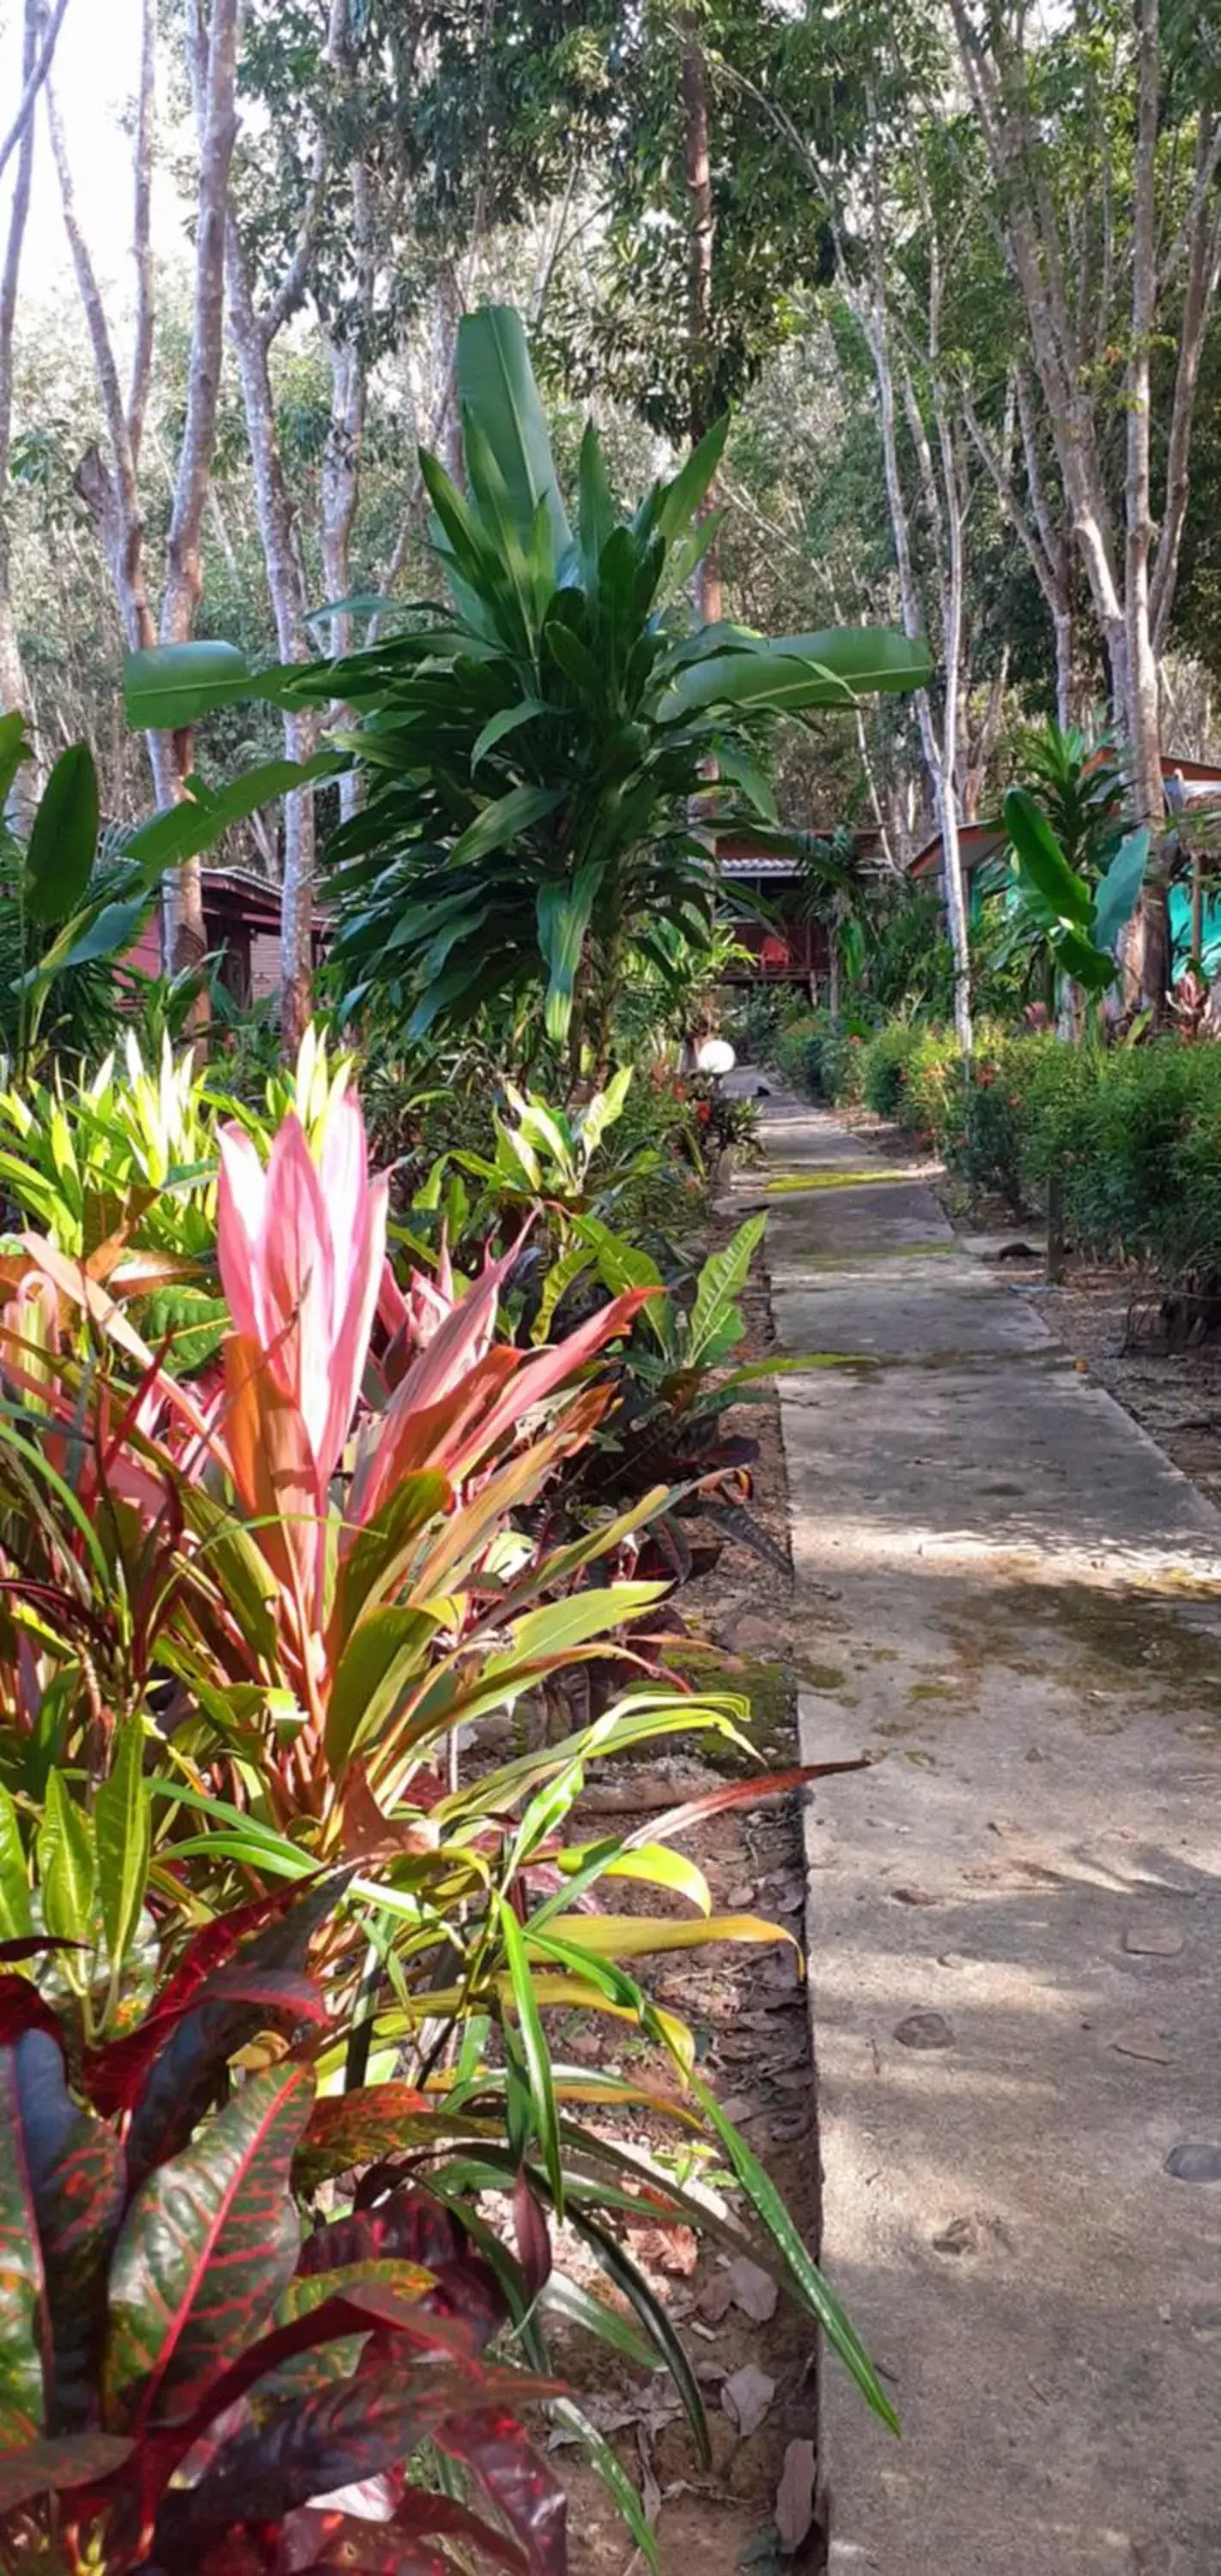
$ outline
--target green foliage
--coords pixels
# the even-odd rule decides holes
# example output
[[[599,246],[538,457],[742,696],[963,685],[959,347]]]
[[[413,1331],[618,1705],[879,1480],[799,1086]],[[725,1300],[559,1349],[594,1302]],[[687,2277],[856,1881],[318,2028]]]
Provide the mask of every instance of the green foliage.
[[[571,533],[519,320],[494,307],[465,318],[457,347],[470,494],[462,496],[433,457],[420,460],[436,519],[432,545],[453,605],[337,666],[248,675],[241,655],[214,645],[163,649],[128,661],[130,721],[177,724],[246,695],[352,704],[361,722],[348,747],[367,787],[362,808],[331,841],[329,888],[340,917],[334,952],[350,1011],[375,994],[410,1012],[410,1031],[464,1024],[487,998],[542,993],[544,1035],[558,1046],[574,1025],[590,1041],[597,1078],[608,1072],[614,1011],[631,955],[645,955],[666,983],[673,959],[658,925],[676,926],[698,951],[711,940],[718,888],[712,846],[729,828],[758,830],[758,731],[780,712],[852,706],[860,692],[908,690],[927,674],[926,648],[885,630],[838,630],[766,640],[739,626],[687,631],[673,607],[711,531],[698,515],[723,449],[724,425],[710,432],[674,478],[654,483],[630,518],[618,512],[593,424],[582,441],[575,532]]]
[[[1042,971],[1051,1004],[1058,974],[1098,997],[1117,979],[1116,942],[1139,904],[1151,843],[1147,827],[1120,836],[1125,782],[1110,744],[1090,754],[1082,736],[1047,727],[1036,769],[1036,791],[1013,785],[1003,801],[1017,896],[1006,923],[1004,953],[1026,952],[1032,977]],[[1067,840],[1053,827],[1052,815],[1060,821]]]
[[[1049,721],[1023,735],[1018,752],[1018,774],[1046,818],[1069,865],[1092,888],[1107,869],[1123,837],[1130,786],[1129,770],[1117,745],[1107,734],[1095,738],[1076,727],[1063,728]]]
[[[83,2428],[133,2441],[182,2423],[185,2452],[136,2468],[166,2556],[189,2547],[200,2566],[257,2501],[261,2526],[331,2485],[328,2408],[339,2408],[370,2475],[413,2453],[425,2433],[487,2489],[488,2462],[441,2366],[427,2378],[437,2407],[408,2417],[368,2379],[340,2401],[334,2368],[300,2377],[315,2338],[366,2331],[332,2272],[385,2259],[458,2264],[465,2233],[493,2253],[499,2292],[480,2291],[460,2360],[510,2320],[542,2367],[553,2210],[607,2269],[708,2445],[699,2389],[670,2323],[618,2233],[638,2215],[710,2226],[729,2250],[766,2261],[818,2317],[875,2407],[892,2420],[875,2375],[748,2150],[690,2082],[694,2037],[634,1982],[635,1960],[715,1942],[786,1938],[754,1915],[715,1914],[700,1871],[670,1846],[703,1811],[696,1800],[637,1835],[583,1840],[573,1815],[590,1763],[671,1736],[711,1735],[747,1757],[739,1703],[666,1684],[661,1582],[637,1572],[642,1542],[688,1499],[657,1476],[623,1507],[572,1492],[621,1391],[597,1359],[650,1306],[657,1316],[630,1367],[654,1421],[675,1421],[707,1492],[716,1415],[761,1373],[730,1366],[743,1330],[740,1297],[762,1219],[663,1293],[647,1256],[601,1231],[596,1250],[611,1295],[575,1331],[540,1348],[504,1339],[513,1256],[456,1281],[445,1262],[402,1288],[384,1268],[386,1183],[368,1178],[359,1112],[345,1075],[312,1040],[270,1108],[292,1103],[269,1143],[252,1114],[221,1129],[216,1248],[233,1324],[222,1340],[223,1400],[213,1404],[150,1350],[107,1285],[37,1238],[6,1263],[0,1338],[0,1706],[0,1896],[30,1975],[0,1985],[0,2042],[63,2044],[98,2123],[121,2117],[126,2209],[103,2305],[75,2303],[92,2339],[80,2386]],[[665,2162],[581,2121],[589,2097],[673,2121],[707,2154],[726,2148],[739,2183],[732,2217],[679,2189]],[[546,2013],[631,2018],[678,2094],[553,2064]],[[434,2235],[418,2238],[416,2196],[397,2183],[325,2229],[296,2268],[295,2196],[421,2152],[427,2158]],[[517,1141],[579,1183],[628,1088],[577,1123],[525,1103]],[[186,2491],[157,2484],[256,2375],[269,2403]],[[0,2462],[25,2499],[89,2474],[28,2445],[60,2430],[30,2407]],[[681,1897],[688,1911],[615,1913],[600,1890],[621,1875]],[[384,2337],[391,2377],[433,2354],[436,2328],[411,2333],[396,2311]],[[503,1712],[516,1718],[517,1750],[487,1748],[466,1774],[460,1741]],[[410,2285],[422,2313],[435,2285],[448,2318],[471,2319],[471,2274]],[[624,2344],[580,2285],[559,2283],[555,2312]],[[305,1947],[325,1921],[327,2007],[302,1977]],[[488,2193],[512,2204],[520,2260],[479,2215]],[[306,2028],[309,2056],[268,2059],[258,2034]],[[493,2485],[489,2501],[523,2541],[520,2455],[514,2505]],[[106,2536],[116,2569],[144,2565],[121,2524]],[[768,1785],[756,1775],[714,1795],[750,1801]],[[151,2314],[153,2255],[174,2292]],[[91,2515],[118,2514],[119,2487],[88,2498]],[[327,2274],[321,2306],[292,2281]],[[488,2365],[487,2403],[514,2393]]]
[[[863,1068],[863,1096],[865,1105],[879,1115],[892,1120],[901,1120],[907,1107],[907,1076],[922,1034],[913,1023],[895,1021],[882,1028],[865,1046]]]
[[[472,2243],[457,2211],[403,2183],[369,2212],[335,2219],[304,2241],[293,2178],[319,2106],[309,2053],[295,2048],[230,2090],[229,2060],[262,2030],[308,2041],[328,2019],[320,1988],[302,1973],[311,1935],[338,1895],[338,1880],[289,1906],[255,1904],[196,1934],[161,1981],[138,2027],[80,2057],[77,2034],[22,1973],[0,1974],[0,2129],[5,2177],[0,2219],[8,2255],[0,2320],[0,2368],[5,2396],[0,2455],[0,2547],[45,2564],[60,2537],[74,2562],[123,2576],[188,2561],[210,2576],[274,2549],[303,2567],[326,2562],[368,2527],[297,2511],[315,2494],[408,2464],[426,2440],[471,2476],[483,2503],[522,2545],[521,2565],[561,2567],[546,2535],[562,2536],[563,2499],[520,2424],[521,2405],[550,2386],[485,2353],[511,2308],[494,2270]],[[390,2518],[397,2546],[453,2534],[502,2558],[508,2544],[473,2513],[417,2479]],[[184,2484],[180,2464],[203,2451],[201,2474]],[[257,2382],[257,2412],[240,2402]]]

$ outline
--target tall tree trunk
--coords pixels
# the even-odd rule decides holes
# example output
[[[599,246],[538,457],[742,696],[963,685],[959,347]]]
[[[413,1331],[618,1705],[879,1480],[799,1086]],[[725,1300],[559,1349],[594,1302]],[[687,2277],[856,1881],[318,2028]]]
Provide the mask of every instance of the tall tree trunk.
[[[199,105],[200,153],[194,234],[195,278],[186,414],[167,544],[167,564],[160,625],[161,642],[171,644],[189,641],[202,589],[200,537],[213,456],[223,355],[223,327],[229,176],[236,133],[236,69],[240,0],[212,0]],[[165,877],[164,933],[168,968],[175,973],[198,966],[206,952],[200,863],[194,858]],[[181,797],[192,761],[190,733],[184,730],[171,736],[170,799]],[[204,61],[202,22],[196,21],[196,58]]]
[[[940,592],[945,693],[940,731],[927,688],[915,692],[917,720],[942,848],[945,911],[953,954],[955,1027],[965,1057],[972,1046],[969,930],[961,861],[956,783],[964,573],[958,469],[941,393],[937,393],[937,421],[944,491],[939,494],[932,457],[913,389],[908,388],[908,408],[931,526]],[[875,147],[872,171],[872,295],[841,264],[840,285],[870,350],[877,388],[885,483],[897,566],[904,632],[912,638],[924,630],[898,446],[894,372],[890,353],[880,161]],[[936,376],[939,333],[939,267],[935,254],[930,275],[929,350],[930,371]]]
[[[26,0],[23,35],[22,78],[29,105],[21,131],[0,288],[0,710],[20,710],[32,727],[34,713],[21,654],[11,589],[11,549],[6,509],[14,395],[15,333],[19,276],[29,211],[35,143],[34,97],[30,89],[38,59],[42,15],[41,0]],[[19,769],[9,801],[9,817],[19,831],[25,831],[31,818],[37,782],[29,763]]]
[[[1161,766],[1158,673],[1151,632],[1149,567],[1152,543],[1150,363],[1156,301],[1154,182],[1159,110],[1159,0],[1140,0],[1132,282],[1132,332],[1127,374],[1127,432],[1125,594],[1130,733],[1138,820],[1156,828],[1165,811]],[[1168,910],[1165,883],[1152,875],[1146,884],[1141,910],[1140,974],[1156,1020],[1162,1015],[1169,968]]]
[[[255,312],[247,266],[233,216],[229,218],[226,247],[230,335],[237,355],[254,481],[257,516],[280,658],[285,662],[306,658],[305,619],[308,606],[302,560],[278,440],[270,375],[268,320]],[[312,932],[316,843],[313,792],[307,788],[285,798],[281,922],[281,1025],[286,1052],[295,1058],[310,1014],[313,958]],[[317,744],[318,720],[312,711],[285,711],[282,721],[286,759],[306,761]]]
[[[713,341],[713,257],[715,225],[712,189],[708,66],[693,12],[681,13],[681,80],[684,115],[685,176],[690,210],[688,258],[689,428],[693,442],[698,442],[713,424],[715,400],[715,367]],[[718,546],[714,538],[701,559],[693,579],[693,601],[698,617],[711,624],[722,616],[722,591]],[[715,508],[715,492],[710,489],[700,510],[703,519]]]
[[[4,170],[14,151],[23,148],[32,120],[39,92],[49,75],[68,0],[57,0],[48,18],[45,9],[39,9],[33,52],[23,43],[22,89],[15,115],[0,144],[0,175]]]
[[[145,523],[139,495],[136,460],[113,347],[98,280],[79,219],[69,157],[54,90],[49,80],[45,93],[50,136],[57,173],[64,224],[90,344],[110,453],[108,464],[95,442],[84,451],[74,475],[75,487],[84,502],[109,566],[125,640],[130,650],[148,649],[157,638],[149,601],[144,560]],[[154,779],[159,787],[158,737],[148,737]]]

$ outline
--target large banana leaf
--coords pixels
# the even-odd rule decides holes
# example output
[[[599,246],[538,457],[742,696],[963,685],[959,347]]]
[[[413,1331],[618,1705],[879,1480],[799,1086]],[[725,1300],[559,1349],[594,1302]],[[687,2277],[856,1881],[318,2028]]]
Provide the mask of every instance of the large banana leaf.
[[[69,746],[57,760],[47,780],[30,833],[26,856],[24,899],[29,918],[43,924],[61,923],[82,899],[94,862],[98,842],[100,811],[98,779],[91,749],[83,742]]]
[[[1101,949],[1111,949],[1140,903],[1150,848],[1150,832],[1145,826],[1126,835],[1096,889],[1092,935],[1095,944]]]

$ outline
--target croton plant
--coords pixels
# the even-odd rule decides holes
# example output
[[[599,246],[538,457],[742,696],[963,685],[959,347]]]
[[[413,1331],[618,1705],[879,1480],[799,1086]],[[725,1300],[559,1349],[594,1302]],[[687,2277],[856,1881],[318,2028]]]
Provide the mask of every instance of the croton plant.
[[[487,2355],[509,2312],[495,2272],[448,2208],[408,2180],[385,2184],[370,2202],[304,2232],[294,2185],[295,2160],[308,2156],[318,2097],[310,2049],[327,2007],[299,1962],[334,1891],[326,1887],[243,1940],[252,1919],[279,1911],[258,1903],[197,1933],[138,2028],[104,2045],[84,2048],[74,2016],[57,2014],[19,1973],[0,1978],[0,2109],[5,2153],[0,2179],[0,2551],[6,2563],[155,2576],[188,2566],[207,2576],[277,2576],[317,2566],[443,2576],[451,2537],[495,2567],[564,2576],[564,2496],[521,2425],[521,2408],[554,2385]],[[243,2037],[275,2026],[289,2043],[209,2112]],[[424,2444],[457,2465],[485,2505],[483,2514],[409,2474]]]

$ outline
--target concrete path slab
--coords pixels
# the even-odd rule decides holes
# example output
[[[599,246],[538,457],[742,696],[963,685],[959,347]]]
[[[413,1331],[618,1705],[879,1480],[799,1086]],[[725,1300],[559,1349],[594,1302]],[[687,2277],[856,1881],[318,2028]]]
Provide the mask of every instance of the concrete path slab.
[[[776,1195],[769,1236],[776,1328],[787,1350],[847,1353],[846,1367],[797,1373],[780,1383],[798,1597],[818,1682],[800,1709],[805,1758],[868,1747],[877,1767],[810,1803],[809,1936],[824,2175],[824,2262],[886,2376],[904,2426],[900,2444],[873,2421],[834,2362],[823,2373],[822,2457],[835,2576],[1221,2576],[1221,1520],[1159,1450],[1048,1335],[1034,1302],[957,1244],[932,1193],[911,1181],[860,1183],[871,1151],[825,1115],[778,1096],[763,1105],[770,1170],[844,1184]]]

